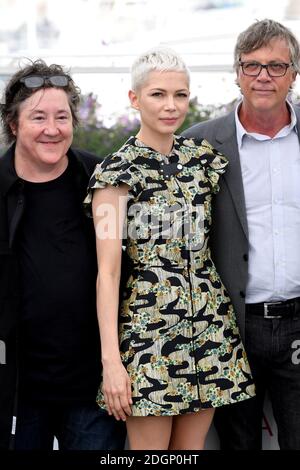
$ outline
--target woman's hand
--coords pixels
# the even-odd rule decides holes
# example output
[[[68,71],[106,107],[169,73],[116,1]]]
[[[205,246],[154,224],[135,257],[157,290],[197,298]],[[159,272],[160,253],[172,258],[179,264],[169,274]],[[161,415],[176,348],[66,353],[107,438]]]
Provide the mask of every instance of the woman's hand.
[[[118,362],[119,363],[112,363],[108,364],[103,367],[103,382],[102,389],[107,409],[109,415],[113,415],[118,420],[126,421],[126,415],[131,416],[131,407],[132,403],[131,392],[131,382],[127,372],[122,363]]]

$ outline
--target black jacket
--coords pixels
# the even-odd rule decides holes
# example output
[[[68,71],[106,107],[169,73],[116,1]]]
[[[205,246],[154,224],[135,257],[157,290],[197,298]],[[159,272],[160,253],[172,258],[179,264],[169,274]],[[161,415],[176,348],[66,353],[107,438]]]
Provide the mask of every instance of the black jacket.
[[[17,229],[22,216],[24,203],[23,194],[23,184],[15,172],[14,163],[15,146],[13,145],[0,159],[0,450],[9,448],[12,419],[17,393],[17,336],[20,292],[18,262],[14,248],[14,241]],[[68,152],[68,157],[79,168],[76,172],[78,189],[81,200],[85,197],[89,179],[99,159],[91,154],[70,148]],[[93,224],[92,218],[89,223]]]

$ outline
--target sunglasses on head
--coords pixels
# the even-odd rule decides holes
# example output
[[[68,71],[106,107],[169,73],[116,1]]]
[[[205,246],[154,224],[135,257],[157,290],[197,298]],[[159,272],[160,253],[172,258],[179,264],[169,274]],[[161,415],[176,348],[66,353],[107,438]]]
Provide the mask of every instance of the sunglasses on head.
[[[66,87],[68,84],[70,79],[68,76],[64,75],[43,76],[37,75],[33,75],[25,77],[24,77],[20,79],[20,82],[24,84],[27,88],[38,88],[43,86],[46,82],[46,81],[56,87]]]

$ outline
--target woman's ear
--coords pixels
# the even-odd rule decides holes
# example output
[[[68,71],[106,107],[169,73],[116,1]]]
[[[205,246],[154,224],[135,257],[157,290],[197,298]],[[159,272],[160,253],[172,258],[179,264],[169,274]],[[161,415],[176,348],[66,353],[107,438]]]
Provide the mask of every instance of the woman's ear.
[[[9,126],[11,130],[11,131],[15,137],[17,134],[17,124],[14,122],[10,123],[9,122]]]
[[[131,105],[134,109],[139,110],[139,102],[138,97],[135,91],[131,90],[130,89],[128,94]]]

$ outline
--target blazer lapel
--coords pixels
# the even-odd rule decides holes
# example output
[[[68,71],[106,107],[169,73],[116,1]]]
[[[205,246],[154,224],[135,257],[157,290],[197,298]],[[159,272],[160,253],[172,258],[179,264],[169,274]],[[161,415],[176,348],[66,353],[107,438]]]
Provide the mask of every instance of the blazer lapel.
[[[222,178],[223,184],[227,184],[230,193],[238,216],[245,234],[248,240],[248,227],[246,213],[245,197],[244,192],[239,154],[236,134],[235,115],[235,111],[233,111],[225,116],[222,121],[222,126],[219,126],[215,136],[215,145],[218,150],[224,154],[229,161],[228,167]],[[297,129],[299,141],[300,141],[300,107],[293,105],[297,119]]]
[[[299,141],[300,141],[300,107],[295,105],[293,105],[293,108],[295,112],[297,119],[296,127]]]
[[[235,115],[234,111],[224,117],[223,126],[220,126],[215,137],[218,150],[224,154],[229,161],[229,164],[223,178],[228,187],[230,193],[238,216],[245,234],[248,240],[248,230],[244,192],[241,169],[239,154],[236,136]]]
[[[15,144],[13,144],[0,159],[1,170],[0,173],[0,191],[2,194],[3,200],[6,207],[7,220],[8,224],[9,247],[12,247],[16,232],[16,229],[21,218],[23,211],[24,202],[22,194],[23,188],[22,183],[16,173],[14,166],[15,148]],[[16,187],[15,186],[19,180],[20,184]]]

